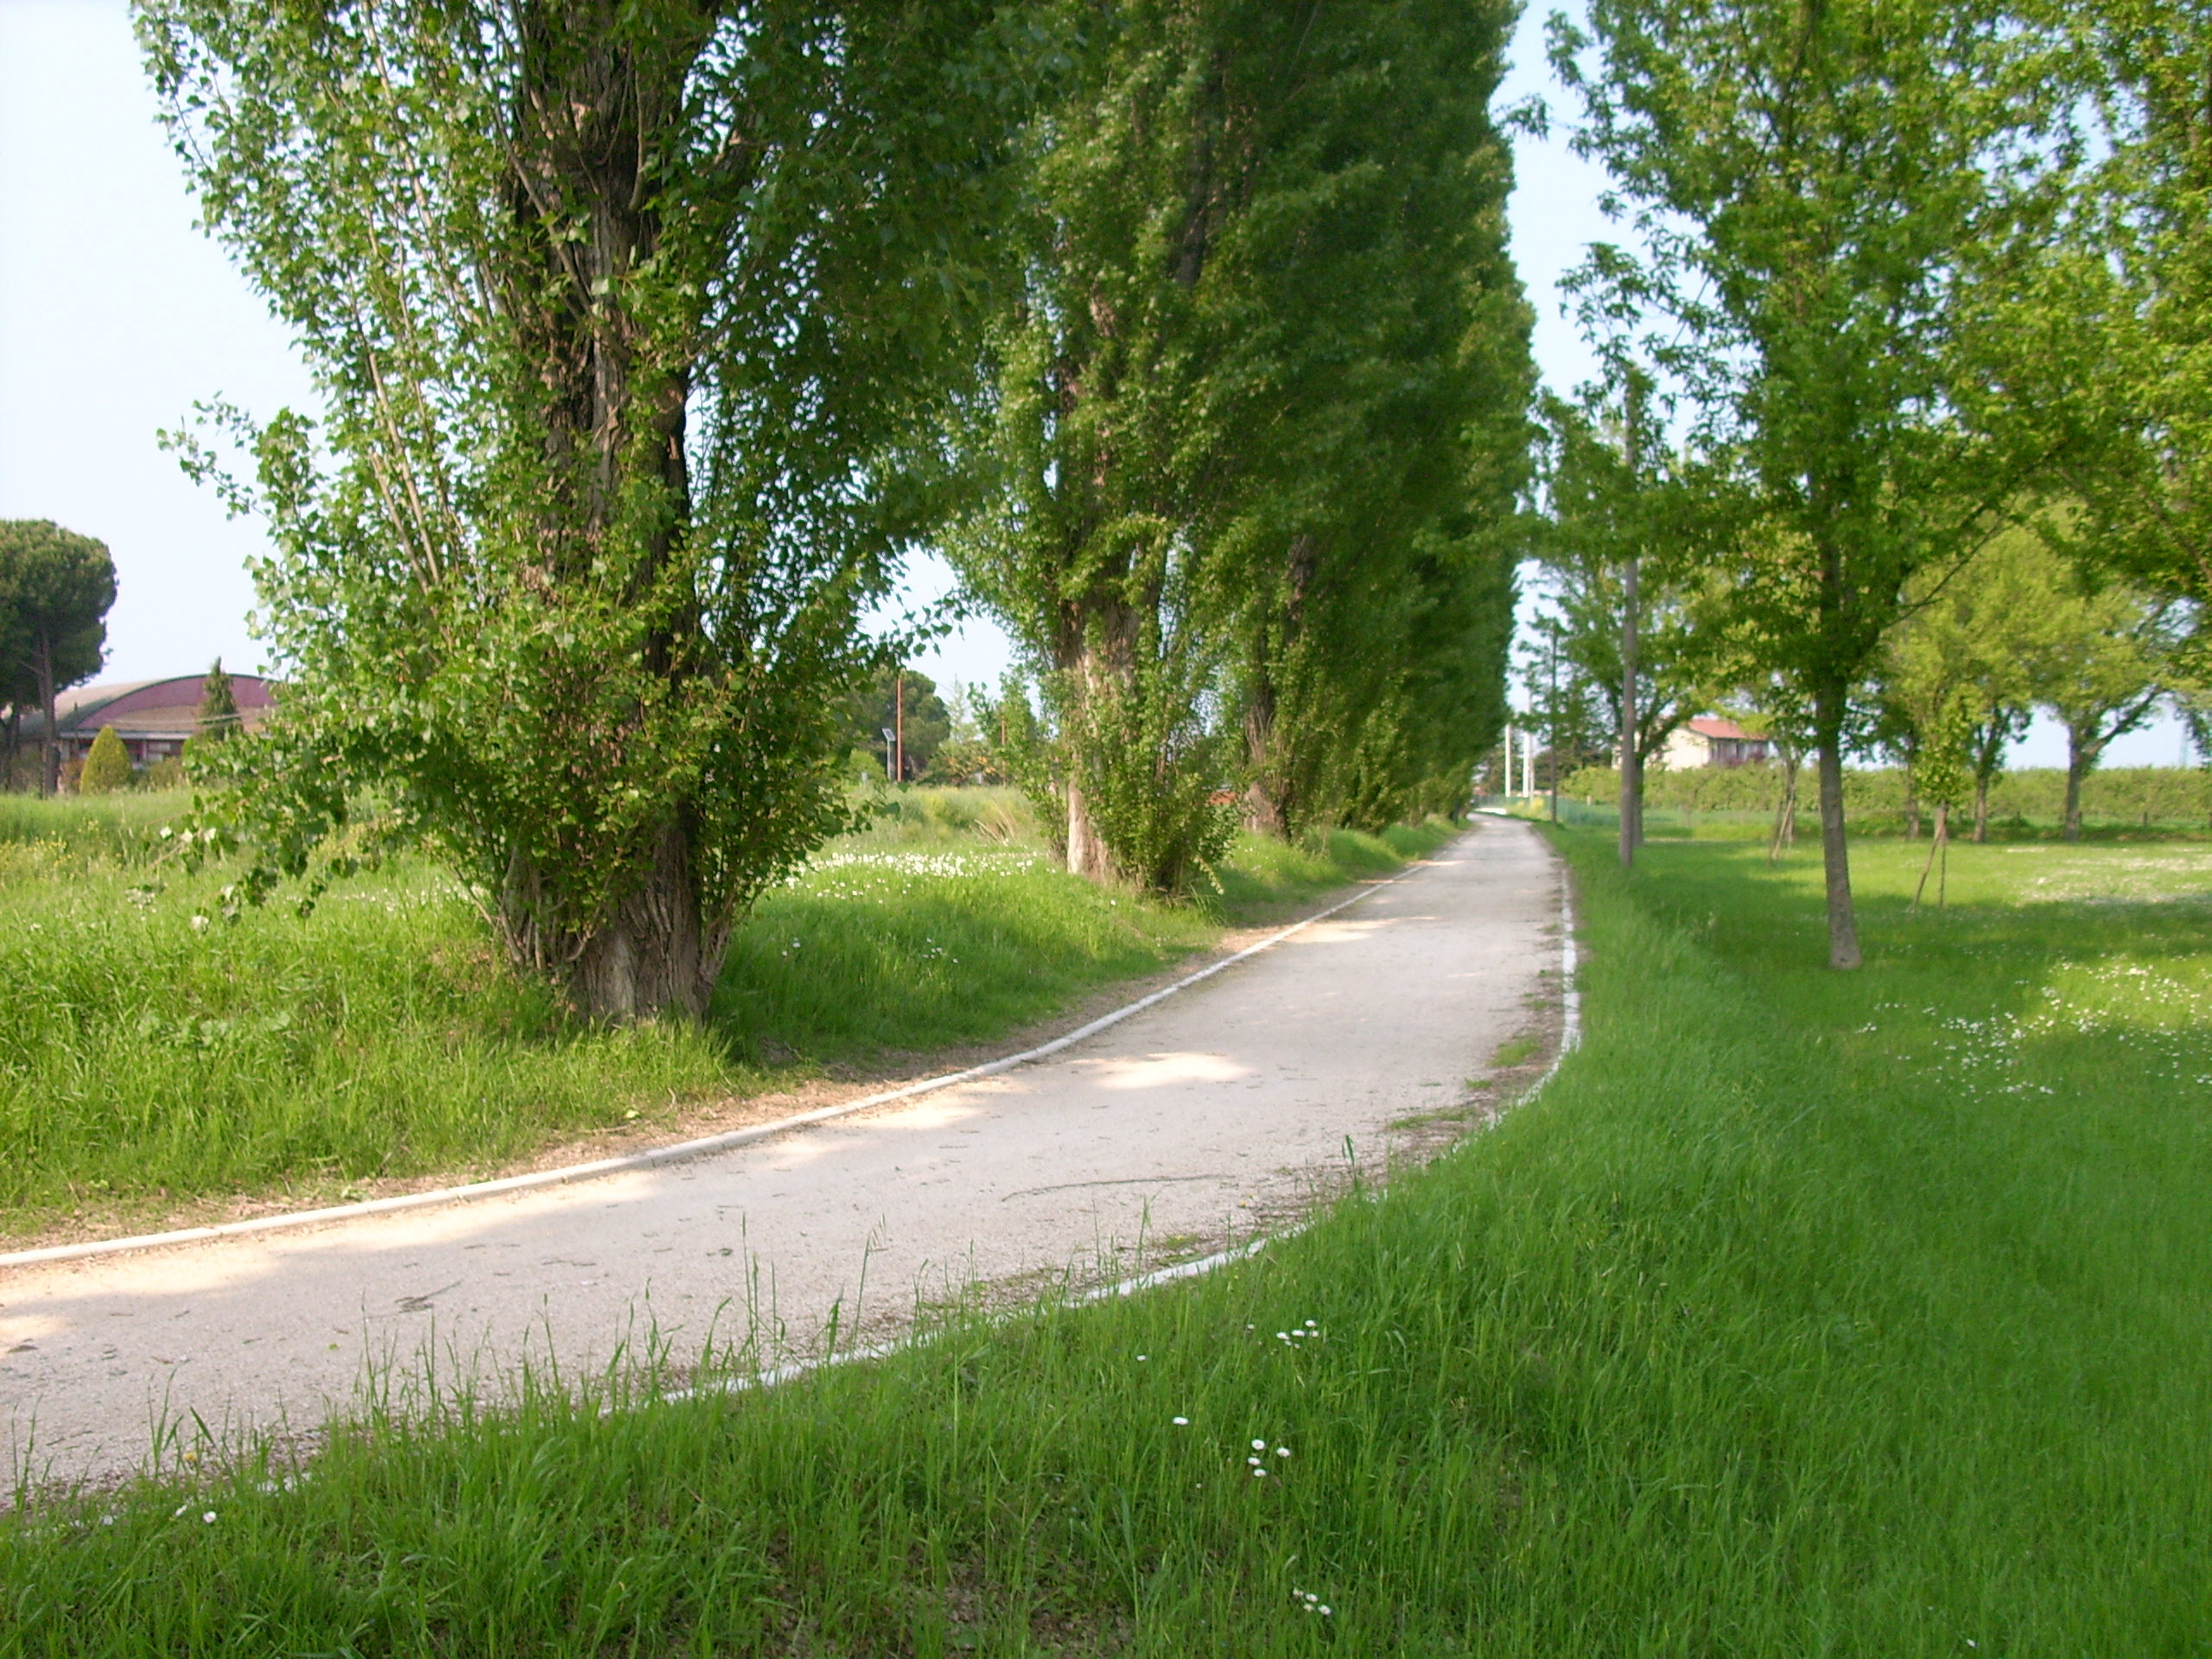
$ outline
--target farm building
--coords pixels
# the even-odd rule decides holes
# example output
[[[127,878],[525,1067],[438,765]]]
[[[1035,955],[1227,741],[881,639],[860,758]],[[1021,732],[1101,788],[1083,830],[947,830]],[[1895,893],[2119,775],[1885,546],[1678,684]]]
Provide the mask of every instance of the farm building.
[[[142,768],[180,755],[186,740],[197,734],[207,677],[201,674],[159,680],[79,686],[58,694],[56,700],[58,734],[63,762],[83,760],[103,726],[114,726],[135,767]],[[232,693],[244,729],[255,730],[265,719],[273,701],[274,682],[243,673],[231,675]],[[21,739],[27,747],[38,744],[45,733],[42,710],[24,709]]]
[[[1748,734],[1737,723],[1723,718],[1699,715],[1671,733],[1654,761],[1663,769],[1681,770],[1710,766],[1732,767],[1767,762],[1776,758],[1771,740]]]

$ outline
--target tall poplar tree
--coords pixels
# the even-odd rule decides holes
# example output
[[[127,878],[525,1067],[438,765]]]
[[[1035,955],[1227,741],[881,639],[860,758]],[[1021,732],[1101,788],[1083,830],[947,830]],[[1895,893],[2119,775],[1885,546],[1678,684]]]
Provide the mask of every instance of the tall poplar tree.
[[[1587,118],[1577,146],[1605,162],[1648,255],[1601,247],[1580,278],[1584,289],[1644,334],[1644,353],[1678,378],[1700,414],[1698,439],[1739,532],[1724,560],[1747,638],[1806,695],[1817,754],[1831,965],[1852,969],[1860,959],[1849,880],[1841,777],[1850,698],[1918,569],[1966,557],[2046,455],[2024,452],[1976,420],[1990,392],[1973,328],[1987,264],[2012,238],[2052,152],[2047,140],[2064,112],[2064,85],[2043,71],[2043,37],[2005,0],[1592,0],[1588,34],[1554,20],[1554,65],[1580,92]]]
[[[964,576],[1027,651],[1046,689],[1069,868],[1172,887],[1216,844],[1226,822],[1211,798],[1240,770],[1255,779],[1254,816],[1284,829],[1333,760],[1338,796],[1410,796],[1426,763],[1485,744],[1498,716],[1510,588],[1497,537],[1525,454],[1526,316],[1502,245],[1506,160],[1486,112],[1510,9],[1415,1],[1349,10],[1234,0],[1154,0],[1090,15],[1092,35],[1077,89],[1039,125],[1027,284],[1001,340],[1000,391],[984,450],[1005,487],[955,548]]]
[[[291,413],[239,431],[256,457],[258,490],[232,496],[269,514],[276,551],[256,573],[284,694],[266,735],[226,746],[242,825],[263,851],[248,890],[301,872],[365,788],[469,880],[519,965],[552,976],[592,1015],[702,1013],[737,917],[840,819],[837,709],[864,664],[857,625],[925,505],[901,458],[972,359],[1007,156],[1035,48],[1021,15],[980,0],[855,4],[655,0],[145,0],[140,35],[206,217],[296,335],[322,394],[319,424]]]

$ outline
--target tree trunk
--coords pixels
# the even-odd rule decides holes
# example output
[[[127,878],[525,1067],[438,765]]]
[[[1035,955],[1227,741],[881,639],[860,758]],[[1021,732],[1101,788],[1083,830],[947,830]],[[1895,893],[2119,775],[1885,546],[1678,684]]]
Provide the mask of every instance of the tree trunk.
[[[1070,873],[1097,883],[1109,880],[1112,868],[1109,852],[1097,834],[1091,818],[1090,804],[1077,767],[1071,767],[1066,788],[1067,808],[1067,867]]]
[[[616,905],[612,919],[595,933],[579,957],[572,976],[573,997],[581,1010],[594,1017],[626,1020],[666,1010],[696,1020],[705,1017],[728,940],[706,938],[690,861],[690,838],[679,825],[664,828],[640,884]]]
[[[1904,777],[1905,790],[1904,810],[1906,823],[1906,839],[1913,841],[1917,839],[1920,830],[1920,814],[1916,780],[1909,766]]]
[[[1783,752],[1783,787],[1768,855],[1768,862],[1773,863],[1784,848],[1794,848],[1796,815],[1797,802],[1799,762],[1796,750]]]
[[[1056,658],[1065,696],[1073,700],[1067,723],[1076,733],[1093,721],[1093,710],[1108,700],[1127,693],[1135,676],[1135,619],[1128,606],[1118,598],[1096,598],[1067,606]],[[1070,872],[1097,883],[1118,880],[1122,863],[1096,824],[1085,772],[1084,744],[1079,737],[1066,744],[1067,867]]]
[[[563,987],[575,1011],[592,1019],[625,1021],[665,1013],[696,1020],[705,1016],[727,950],[730,929],[704,926],[691,859],[691,836],[680,820],[664,824],[630,888],[614,898],[603,921],[584,936],[561,925],[557,882],[518,861],[511,869],[501,915],[509,948],[520,966],[551,974]]]
[[[1856,969],[1861,963],[1850,883],[1842,775],[1842,730],[1847,689],[1840,683],[1821,686],[1815,696],[1818,768],[1830,966],[1839,969]]]
[[[1273,683],[1262,664],[1255,675],[1253,691],[1245,712],[1243,725],[1247,762],[1251,770],[1251,780],[1246,791],[1244,820],[1248,830],[1286,842],[1290,836],[1290,804],[1288,783],[1274,763],[1274,746],[1276,701]]]
[[[1270,625],[1261,626],[1255,645],[1253,686],[1244,720],[1246,753],[1253,779],[1246,796],[1245,823],[1252,831],[1287,841],[1292,832],[1296,810],[1294,773],[1290,757],[1279,749],[1278,694],[1270,664]],[[1291,538],[1283,563],[1281,608],[1272,622],[1274,655],[1286,660],[1302,632],[1305,604],[1318,573],[1321,548],[1317,537],[1302,531]]]
[[[1942,861],[1942,875],[1939,880],[1939,908],[1943,906],[1948,866],[1947,858],[1948,817],[1948,803],[1938,803],[1936,809],[1934,830],[1929,855],[1923,866],[1910,908],[1916,910],[1920,906],[1929,875],[1936,869],[1940,857]]]
[[[1642,843],[1643,764],[1637,721],[1637,626],[1639,559],[1631,556],[1624,568],[1621,652],[1623,673],[1620,717],[1620,752],[1619,858],[1624,868],[1632,868],[1636,849]]]
[[[2079,842],[2081,835],[2081,801],[2083,781],[2095,761],[2095,749],[2088,742],[2081,727],[2069,723],[2069,754],[2063,821],[2063,838],[2069,842]]]
[[[690,523],[691,501],[685,451],[685,416],[694,359],[646,349],[652,333],[631,309],[632,280],[655,264],[662,228],[661,147],[679,124],[686,74],[715,26],[708,10],[662,9],[632,16],[601,3],[533,0],[514,9],[522,81],[508,119],[506,195],[515,230],[540,263],[518,262],[500,300],[513,314],[550,474],[535,529],[549,598],[616,582],[626,601],[650,593]],[[578,1011],[605,1019],[703,1015],[727,943],[727,927],[709,927],[702,911],[686,800],[671,797],[667,823],[632,867],[613,874],[605,911],[586,918],[566,901],[567,871],[513,871],[505,903],[511,948],[563,982]],[[696,629],[680,613],[656,626],[640,642],[646,671],[674,685],[696,673],[677,643]],[[619,747],[628,736],[619,717],[579,737]]]
[[[1988,804],[1991,780],[1986,775],[1978,773],[1975,779],[1974,818],[1972,839],[1975,844],[1986,843],[1988,814]]]
[[[50,798],[58,794],[60,777],[60,748],[58,733],[57,695],[53,666],[52,641],[50,636],[41,631],[35,643],[36,668],[45,723],[40,761],[41,795]]]

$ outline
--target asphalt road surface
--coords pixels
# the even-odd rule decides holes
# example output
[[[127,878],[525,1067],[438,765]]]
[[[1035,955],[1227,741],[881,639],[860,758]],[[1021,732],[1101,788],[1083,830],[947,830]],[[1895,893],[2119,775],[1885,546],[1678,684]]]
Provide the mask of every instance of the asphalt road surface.
[[[764,1358],[817,1353],[833,1316],[846,1337],[893,1331],[924,1300],[1064,1273],[1093,1283],[1210,1249],[1292,1214],[1341,1183],[1350,1154],[1371,1172],[1425,1135],[1407,1123],[1466,1104],[1502,1043],[1545,1025],[1557,998],[1562,874],[1535,832],[1519,823],[1488,819],[1402,881],[1056,1056],[1004,1074],[690,1161],[490,1199],[88,1260],[0,1269],[0,1418],[12,1480],[111,1477],[143,1463],[162,1421],[199,1424],[218,1435],[312,1428],[353,1405],[365,1377],[416,1378],[433,1355],[442,1380],[497,1387],[523,1363],[556,1361],[571,1377],[657,1339],[681,1363],[714,1342],[753,1340]]]

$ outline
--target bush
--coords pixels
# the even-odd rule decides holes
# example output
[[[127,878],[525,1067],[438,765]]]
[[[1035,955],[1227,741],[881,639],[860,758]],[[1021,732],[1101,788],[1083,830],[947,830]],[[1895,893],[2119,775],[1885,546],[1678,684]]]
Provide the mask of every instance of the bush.
[[[132,768],[129,754],[111,724],[102,726],[84,763],[77,783],[80,794],[104,794],[128,785],[131,779]]]
[[[2088,820],[2117,825],[2202,824],[2212,819],[2212,772],[2176,767],[2131,767],[2094,771],[2084,780],[2082,806]],[[1783,781],[1778,766],[1652,769],[1646,773],[1645,804],[1657,810],[1774,812]],[[2063,815],[2064,772],[2056,768],[2028,768],[2000,774],[1993,782],[1989,802],[1992,822],[2056,825]],[[1853,767],[1844,773],[1847,813],[1863,823],[1904,818],[1906,782],[1902,768]],[[1609,766],[1579,769],[1561,781],[1561,795],[1599,807],[1618,801],[1618,773]],[[1808,761],[1799,776],[1800,811],[1817,822],[1817,779]]]

